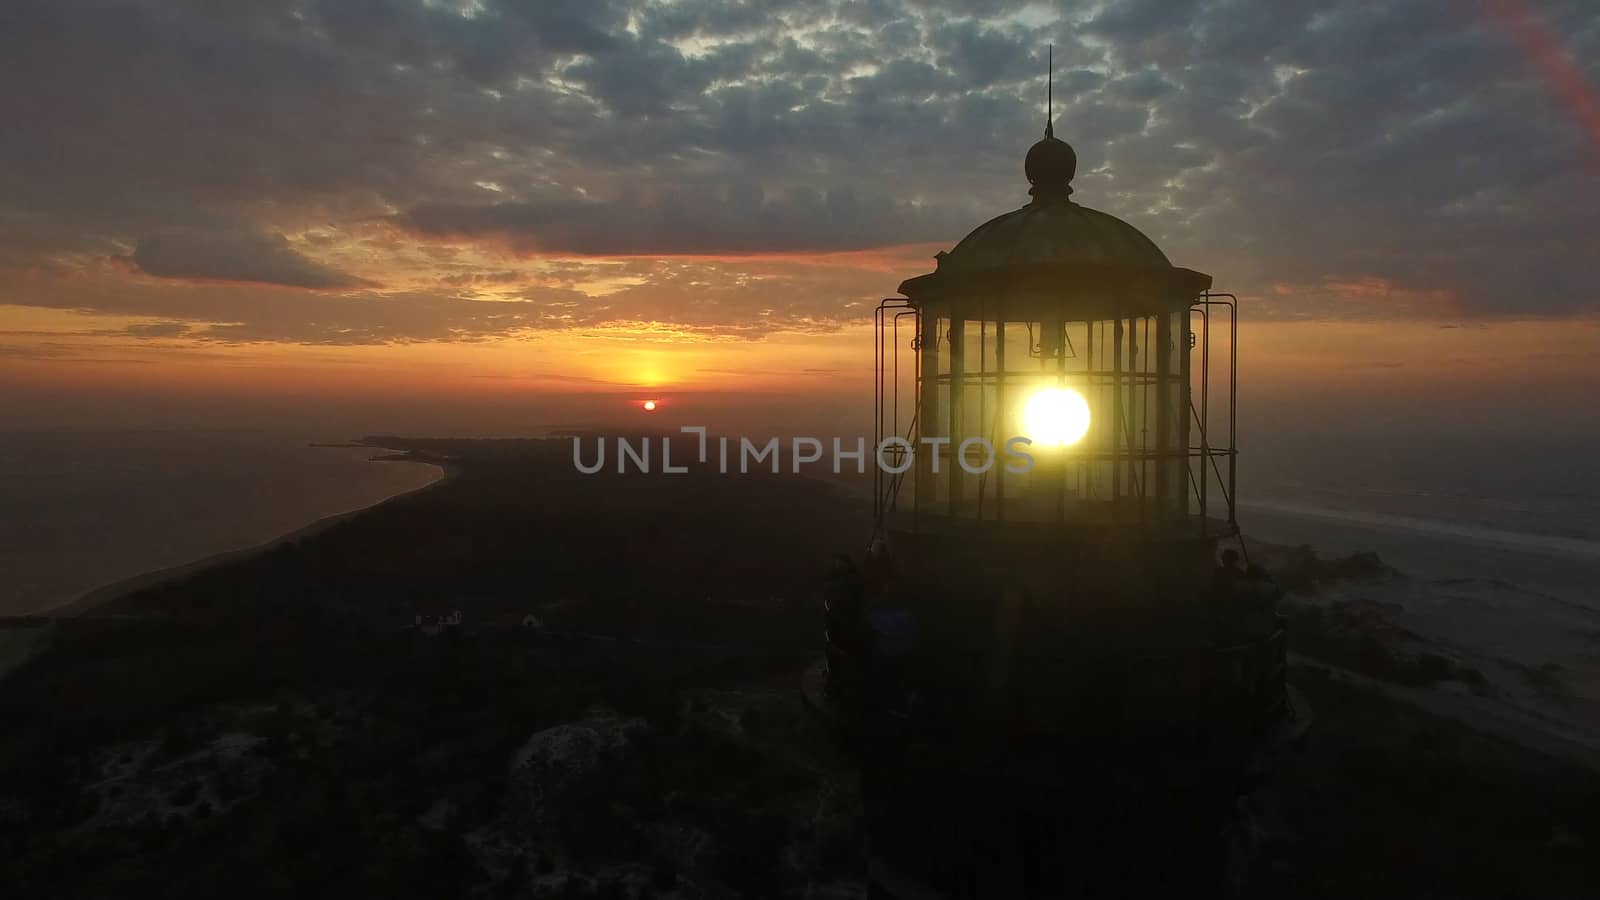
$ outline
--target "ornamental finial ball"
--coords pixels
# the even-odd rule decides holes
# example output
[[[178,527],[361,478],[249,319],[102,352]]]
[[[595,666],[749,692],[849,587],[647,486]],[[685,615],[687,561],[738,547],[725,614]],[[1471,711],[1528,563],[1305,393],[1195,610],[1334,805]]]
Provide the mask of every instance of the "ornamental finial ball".
[[[1069,144],[1055,137],[1047,131],[1047,135],[1030,148],[1025,159],[1025,174],[1032,187],[1030,193],[1037,200],[1065,199],[1073,192],[1070,183],[1075,176],[1077,161],[1076,153]]]

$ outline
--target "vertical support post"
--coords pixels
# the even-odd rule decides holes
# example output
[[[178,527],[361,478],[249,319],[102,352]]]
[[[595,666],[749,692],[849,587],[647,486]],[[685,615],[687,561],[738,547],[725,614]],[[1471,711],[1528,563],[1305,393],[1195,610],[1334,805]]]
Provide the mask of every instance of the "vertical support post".
[[[1124,425],[1122,393],[1122,377],[1124,330],[1122,318],[1115,318],[1113,322],[1112,381],[1111,392],[1113,411],[1111,460],[1112,470],[1112,517],[1114,522],[1120,522],[1121,517],[1122,477],[1122,454],[1121,450]]]
[[[901,319],[911,315],[915,324],[917,311],[908,304],[898,304],[893,309],[892,354],[893,360],[892,413],[889,419],[891,427],[876,437],[873,446],[875,452],[885,437],[903,435],[899,425],[901,409],[900,390],[901,386],[899,356]],[[897,507],[899,493],[905,479],[903,474],[881,473],[887,495],[884,503],[885,511]],[[912,377],[914,383],[918,373],[916,366],[917,357],[913,351]],[[910,459],[905,459],[904,464],[911,464]],[[911,421],[916,422],[914,414]],[[916,396],[913,391],[913,403]]]
[[[977,436],[986,436],[989,432],[986,423],[988,385],[989,381],[987,340],[988,334],[988,311],[986,302],[980,306],[980,357],[977,383],[978,397]],[[985,495],[987,484],[986,476],[979,476],[978,493],[974,517],[981,522],[984,516]]]
[[[890,434],[898,434],[899,398],[899,367],[898,362],[900,314],[894,313],[892,321],[892,331],[890,341],[893,362],[892,369],[892,384],[893,400],[889,417],[893,424],[886,432]],[[879,435],[875,439],[874,448],[883,438],[886,430],[883,426],[885,421],[880,417]],[[880,405],[888,402],[888,398],[883,398]]]
[[[1136,435],[1135,424],[1141,421],[1141,388],[1145,350],[1140,343],[1140,319],[1130,316],[1127,320],[1128,349],[1127,364],[1127,405],[1123,412],[1125,425],[1123,433],[1127,442],[1129,491],[1130,499],[1134,500],[1137,506],[1135,518],[1142,522],[1144,518],[1143,498],[1144,484],[1143,440],[1141,435]]]
[[[1238,451],[1236,427],[1237,391],[1237,355],[1238,351],[1237,334],[1238,315],[1237,298],[1229,295],[1231,302],[1229,306],[1230,316],[1230,350],[1229,471],[1228,499],[1229,507],[1229,524],[1233,530],[1237,530],[1236,510],[1237,500],[1237,463]]]
[[[1177,488],[1181,498],[1180,506],[1186,516],[1189,508],[1190,482],[1193,471],[1190,464],[1190,455],[1192,443],[1191,411],[1193,406],[1193,366],[1191,341],[1193,334],[1193,309],[1191,305],[1183,312],[1181,338],[1181,392],[1178,398],[1178,408],[1175,412],[1179,428],[1179,440],[1182,453],[1183,471],[1183,481]]]
[[[1048,327],[1051,338],[1051,343],[1057,355],[1057,389],[1063,387],[1065,383],[1066,351],[1065,330],[1065,320],[1059,313],[1062,303],[1058,301],[1058,315],[1047,323],[1041,323],[1041,331]],[[1056,462],[1057,476],[1057,490],[1056,519],[1058,523],[1066,521],[1065,506],[1065,489],[1070,465],[1066,454],[1060,454]]]
[[[918,390],[918,436],[937,436],[940,425],[937,417],[939,336],[938,331],[939,318],[937,308],[925,305],[919,312],[917,320],[919,365]],[[927,446],[919,441],[913,448],[916,474],[913,511],[915,518],[929,504],[934,495],[935,488]]]
[[[950,319],[949,348],[950,352],[949,393],[949,419],[948,434],[951,440],[948,445],[951,455],[945,478],[949,487],[948,502],[948,512],[953,516],[959,514],[961,504],[964,500],[964,471],[958,463],[957,457],[959,444],[965,439],[964,416],[965,371],[964,348],[965,318],[952,315]]]
[[[1156,465],[1155,448],[1150,436],[1150,418],[1152,406],[1152,381],[1154,374],[1153,352],[1159,356],[1151,336],[1153,317],[1144,315],[1140,320],[1142,354],[1140,367],[1139,440],[1141,454],[1139,484],[1140,488],[1141,520],[1154,508],[1152,495],[1154,474]]]
[[[891,337],[887,317],[890,313],[889,300],[882,300],[875,311],[875,367],[874,429],[873,446],[877,447],[883,438],[887,413],[886,408],[886,377],[893,377],[895,381],[894,391],[897,399],[898,389],[898,355],[897,338],[898,316],[894,320],[895,329]],[[888,502],[885,474],[874,464],[873,470],[875,529],[882,527]],[[892,376],[888,376],[888,357],[885,345],[886,338],[895,342],[895,365]]]
[[[1169,515],[1166,511],[1169,502],[1171,437],[1170,419],[1171,415],[1171,358],[1173,350],[1172,322],[1173,314],[1169,311],[1158,314],[1155,341],[1156,356],[1155,377],[1157,388],[1155,401],[1156,411],[1156,443],[1157,457],[1155,480],[1155,505],[1162,515]]]
[[[1201,515],[1200,522],[1202,536],[1209,533],[1208,515],[1209,509],[1208,501],[1209,469],[1211,465],[1211,453],[1208,428],[1209,400],[1209,324],[1210,308],[1208,302],[1203,302],[1202,308],[1201,365],[1201,401],[1199,413],[1201,446],[1200,471],[1200,497]]]
[[[1091,319],[1085,322],[1086,327],[1085,350],[1085,376],[1086,400],[1091,410],[1090,435],[1085,439],[1088,445],[1093,446],[1095,430],[1103,426],[1093,420],[1099,414],[1097,410],[1099,397],[1096,373],[1100,366],[1095,357],[1095,338],[1097,323]],[[1084,499],[1091,501],[1099,495],[1099,485],[1095,482],[1099,471],[1096,463],[1091,462],[1084,465],[1082,493]]]
[[[995,396],[995,427],[993,431],[1002,441],[1009,438],[1009,433],[1002,425],[1007,412],[1006,395],[1006,347],[1005,314],[1002,308],[996,311]],[[994,469],[996,489],[996,520],[1005,522],[1005,464],[1003,456],[998,456],[1004,445],[997,449],[997,461]]]

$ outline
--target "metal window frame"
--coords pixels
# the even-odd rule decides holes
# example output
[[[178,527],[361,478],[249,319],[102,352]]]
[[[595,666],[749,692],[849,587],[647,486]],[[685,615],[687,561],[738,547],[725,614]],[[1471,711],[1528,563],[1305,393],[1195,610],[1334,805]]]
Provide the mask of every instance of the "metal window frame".
[[[1158,384],[1187,375],[1188,415],[1194,430],[1180,452],[1123,448],[1119,439],[1110,451],[1092,451],[1083,458],[1092,461],[1109,461],[1118,484],[1113,493],[1114,504],[1120,497],[1120,464],[1140,464],[1141,497],[1147,464],[1183,460],[1185,485],[1172,488],[1191,494],[1198,505],[1185,514],[1196,521],[1202,537],[1224,537],[1237,534],[1238,298],[1233,293],[1206,291],[1190,302],[1188,334],[1195,342],[1184,350],[1184,372],[1122,372],[1120,343],[1112,369],[1090,369],[1084,374],[1091,379],[1110,376],[1113,392],[1126,386]],[[889,437],[900,437],[912,445],[914,457],[920,452],[924,390],[931,388],[923,371],[925,352],[938,353],[942,337],[929,331],[937,327],[938,310],[903,298],[884,298],[874,314],[874,455]],[[897,474],[885,471],[873,461],[874,532],[882,531],[887,515],[896,510],[907,473],[913,476],[912,530],[917,531],[926,495],[917,480],[924,477],[920,462]],[[1225,373],[1228,402],[1225,434],[1213,432],[1211,401],[1211,353],[1213,317],[1225,313],[1228,365]],[[993,387],[998,417],[1008,374],[1003,350],[995,355],[996,369],[989,371],[986,358],[977,373],[961,373],[962,386]],[[901,343],[910,349],[912,402],[911,415],[902,428]],[[996,515],[973,517],[962,517],[978,523],[1005,521],[1003,476],[997,476]],[[1210,514],[1214,481],[1227,514],[1219,529]],[[883,459],[896,468],[908,462],[903,447],[887,448]],[[953,372],[933,373],[933,385],[954,385]],[[953,462],[938,477],[950,478],[956,450],[953,446],[942,451]],[[1116,397],[1116,428],[1123,426],[1123,397]],[[901,319],[914,319],[911,340],[905,341]],[[1125,321],[1120,317],[1106,320],[1120,331]],[[1150,341],[1147,333],[1139,349],[1148,356]],[[984,498],[987,480],[979,482],[978,497]],[[1004,321],[983,317],[984,327]],[[1197,373],[1193,361],[1195,348],[1200,356]],[[1003,326],[995,330],[997,339],[1004,334]]]

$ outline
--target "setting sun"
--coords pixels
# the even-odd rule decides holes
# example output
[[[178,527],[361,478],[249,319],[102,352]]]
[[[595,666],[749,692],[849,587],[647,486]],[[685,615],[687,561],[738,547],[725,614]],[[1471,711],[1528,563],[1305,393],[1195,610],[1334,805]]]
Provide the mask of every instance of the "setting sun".
[[[652,412],[656,410],[658,404],[653,400],[646,400],[643,404],[643,409],[648,412]]]

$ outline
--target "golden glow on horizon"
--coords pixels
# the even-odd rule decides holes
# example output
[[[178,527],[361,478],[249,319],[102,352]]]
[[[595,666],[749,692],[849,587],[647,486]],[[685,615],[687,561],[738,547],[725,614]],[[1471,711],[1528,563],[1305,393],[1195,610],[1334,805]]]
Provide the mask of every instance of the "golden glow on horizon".
[[[26,396],[41,409],[57,398],[142,396],[317,400],[333,397],[352,404],[389,400],[432,409],[536,407],[560,395],[594,395],[594,406],[620,418],[640,415],[645,397],[672,416],[698,411],[697,393],[812,402],[829,409],[871,407],[873,307],[896,277],[925,268],[928,246],[849,253],[676,258],[533,257],[468,243],[429,242],[376,226],[352,227],[289,237],[294,248],[318,263],[367,279],[376,287],[320,293],[274,286],[200,285],[128,272],[126,268],[87,260],[68,274],[44,269],[0,272],[1,293],[49,305],[8,305],[0,298],[0,402]],[[1239,330],[1242,409],[1265,397],[1332,391],[1342,396],[1494,395],[1600,380],[1600,319],[1501,321],[1464,316],[1449,290],[1403,290],[1375,278],[1331,279],[1275,286],[1250,301]],[[1298,311],[1321,316],[1299,321],[1266,318]]]
[[[758,339],[654,340],[629,327],[544,332],[479,340],[347,345],[224,342],[191,336],[135,337],[121,331],[128,325],[154,321],[0,305],[0,396],[7,386],[32,392],[75,391],[175,390],[186,394],[402,396],[447,403],[447,398],[532,398],[545,393],[620,393],[662,401],[662,394],[704,391],[803,396],[822,394],[871,397],[871,323],[850,324],[834,332],[777,332]],[[1333,389],[1393,393],[1440,388],[1503,391],[1539,383],[1577,384],[1600,377],[1600,319],[1440,323],[1438,321],[1367,321],[1243,322],[1240,329],[1240,382],[1252,395]]]
[[[1026,402],[1023,413],[1024,433],[1039,447],[1069,446],[1081,441],[1090,426],[1090,410],[1086,400],[1076,391],[1069,388],[1044,388],[1033,393]]]

